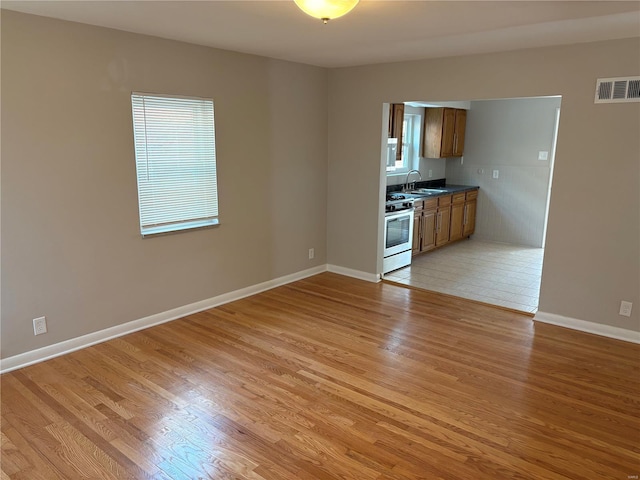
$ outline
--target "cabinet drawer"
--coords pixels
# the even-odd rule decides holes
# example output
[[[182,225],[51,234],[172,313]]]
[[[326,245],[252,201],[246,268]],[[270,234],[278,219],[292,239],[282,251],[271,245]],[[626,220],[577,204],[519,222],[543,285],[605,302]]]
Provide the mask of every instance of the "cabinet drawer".
[[[437,198],[438,202],[437,206],[446,206],[451,204],[452,199],[452,195],[445,195]]]
[[[478,195],[478,190],[474,190],[466,193],[466,200],[476,199]]]
[[[462,203],[465,201],[465,194],[464,192],[462,193],[458,193],[453,195],[453,201],[452,199],[453,204],[457,204]]]
[[[427,210],[435,210],[437,206],[438,202],[438,198],[429,198],[431,199],[426,199],[424,202],[424,209]]]

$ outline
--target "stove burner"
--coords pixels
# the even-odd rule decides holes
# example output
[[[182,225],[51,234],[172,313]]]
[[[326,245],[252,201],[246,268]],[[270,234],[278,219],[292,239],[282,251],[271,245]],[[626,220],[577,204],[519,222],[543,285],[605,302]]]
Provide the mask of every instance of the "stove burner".
[[[386,200],[389,201],[403,200],[407,198],[403,195],[397,194],[389,194],[386,196]]]
[[[395,193],[386,194],[385,213],[397,212],[408,209],[413,208],[414,200],[404,195]]]

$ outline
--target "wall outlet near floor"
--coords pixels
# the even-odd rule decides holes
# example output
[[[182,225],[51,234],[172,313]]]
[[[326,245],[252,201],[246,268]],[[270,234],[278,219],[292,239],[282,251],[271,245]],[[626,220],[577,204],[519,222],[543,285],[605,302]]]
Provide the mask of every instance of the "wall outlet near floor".
[[[630,317],[631,316],[632,306],[632,302],[622,301],[621,301],[619,313],[619,315],[624,316]]]
[[[548,160],[548,151],[539,151],[538,157],[538,161],[539,160],[543,161]]]
[[[311,259],[309,260],[314,259],[315,253],[314,248],[310,248],[308,252],[308,258]]]
[[[40,335],[46,333],[47,333],[46,317],[43,317],[45,316],[33,319],[34,336],[35,335]]]
[[[498,179],[499,177],[499,170],[493,170],[493,175],[492,173],[493,179]]]

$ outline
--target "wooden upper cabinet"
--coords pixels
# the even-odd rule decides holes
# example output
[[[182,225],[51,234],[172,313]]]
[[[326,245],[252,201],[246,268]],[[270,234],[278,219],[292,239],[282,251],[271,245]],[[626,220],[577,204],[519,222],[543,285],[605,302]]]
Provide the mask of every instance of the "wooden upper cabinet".
[[[430,158],[441,158],[459,156],[463,155],[467,112],[466,110],[450,108],[425,108],[424,134],[423,137],[423,157]]]
[[[449,157],[453,155],[453,149],[455,134],[455,128],[456,124],[455,119],[455,109],[444,108],[442,114],[442,124],[441,135],[440,152],[439,157]]]
[[[403,126],[404,114],[404,104],[391,104],[393,121],[392,122],[391,137],[396,138],[400,141],[402,137]]]
[[[467,111],[462,109],[456,109],[455,116],[455,127],[454,132],[453,151],[452,156],[457,157],[462,156],[464,149],[465,133],[466,125]]]
[[[396,160],[401,160],[402,156],[402,143],[403,133],[404,111],[404,104],[390,104],[389,138],[398,138],[396,153]]]

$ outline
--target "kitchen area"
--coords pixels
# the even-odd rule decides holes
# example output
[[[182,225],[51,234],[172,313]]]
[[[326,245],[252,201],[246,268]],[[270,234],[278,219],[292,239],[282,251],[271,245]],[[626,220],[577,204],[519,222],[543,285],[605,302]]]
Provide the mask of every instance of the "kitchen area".
[[[530,313],[537,311],[547,217],[561,97],[536,98],[445,102],[409,102],[388,104],[389,116],[387,146],[382,155],[385,166],[385,176],[383,280]]]

